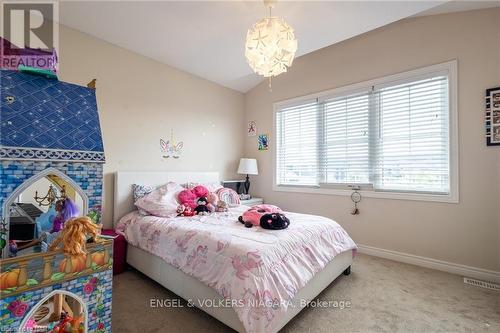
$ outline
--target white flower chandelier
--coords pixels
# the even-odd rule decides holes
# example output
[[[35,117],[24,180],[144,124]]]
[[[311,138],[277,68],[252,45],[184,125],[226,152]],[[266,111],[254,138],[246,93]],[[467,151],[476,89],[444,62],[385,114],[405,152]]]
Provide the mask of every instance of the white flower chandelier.
[[[271,10],[274,6],[274,2],[264,0],[265,4],[270,10],[270,16],[259,21],[250,28],[247,33],[245,48],[245,56],[250,66],[254,72],[265,77],[271,77],[276,76],[287,71],[287,68],[291,66],[297,49],[297,41],[295,38],[293,28],[289,25],[281,18],[271,16]]]

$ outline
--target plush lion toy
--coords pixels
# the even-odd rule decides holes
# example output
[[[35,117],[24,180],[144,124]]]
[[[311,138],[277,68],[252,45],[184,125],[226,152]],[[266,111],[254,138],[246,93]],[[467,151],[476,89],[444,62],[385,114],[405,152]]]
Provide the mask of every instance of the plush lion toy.
[[[95,239],[100,233],[100,226],[93,223],[89,217],[85,216],[71,219],[66,222],[63,228],[58,236],[49,247],[49,251],[57,250],[62,241],[62,249],[65,253],[73,256],[77,256],[86,254],[86,244],[88,235]]]

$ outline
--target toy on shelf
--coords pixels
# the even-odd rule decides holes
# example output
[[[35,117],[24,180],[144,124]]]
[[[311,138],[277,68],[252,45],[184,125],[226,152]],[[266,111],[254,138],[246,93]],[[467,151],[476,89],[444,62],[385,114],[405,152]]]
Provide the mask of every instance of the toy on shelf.
[[[69,198],[65,198],[57,201],[55,209],[58,213],[54,219],[52,228],[51,233],[58,232],[63,229],[65,222],[72,218],[78,217],[79,213],[78,208],[73,201]]]
[[[53,333],[83,333],[84,331],[83,323],[83,319],[81,315],[75,318],[71,317],[67,312],[63,312],[60,317],[59,323],[54,326],[50,332]]]
[[[64,228],[53,242],[49,248],[50,252],[59,248],[62,242],[62,250],[67,254],[74,256],[86,255],[86,245],[89,234],[94,241],[99,234],[100,226],[93,223],[88,216],[82,217],[74,218],[66,222]]]

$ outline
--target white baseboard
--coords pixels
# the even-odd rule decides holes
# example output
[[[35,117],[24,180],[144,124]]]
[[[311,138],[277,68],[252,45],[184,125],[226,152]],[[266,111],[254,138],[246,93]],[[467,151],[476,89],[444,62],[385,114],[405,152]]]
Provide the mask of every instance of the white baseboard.
[[[415,265],[456,274],[461,276],[468,277],[490,282],[500,283],[500,272],[473,267],[419,256],[405,253],[358,244],[358,252],[374,256]]]

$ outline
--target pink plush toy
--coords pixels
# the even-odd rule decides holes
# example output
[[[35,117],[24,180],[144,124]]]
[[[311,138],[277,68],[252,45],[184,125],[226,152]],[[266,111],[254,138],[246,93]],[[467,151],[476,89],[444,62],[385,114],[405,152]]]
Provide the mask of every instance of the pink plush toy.
[[[191,208],[192,209],[196,208],[197,205],[196,200],[198,197],[192,190],[186,189],[179,192],[178,196],[178,200],[180,204]]]
[[[273,205],[263,204],[253,206],[242,214],[238,219],[242,223],[247,227],[255,226],[259,226],[261,217],[266,214],[277,213],[284,213],[279,207]]]
[[[197,198],[204,197],[206,198],[207,197],[209,193],[208,189],[204,186],[200,185],[196,186],[191,190],[191,191],[195,194]]]

